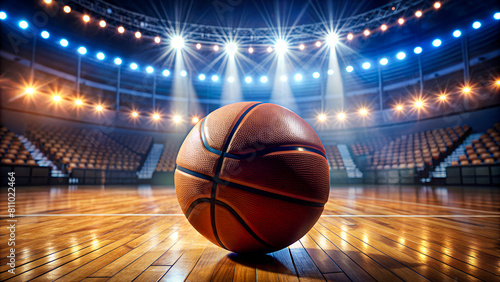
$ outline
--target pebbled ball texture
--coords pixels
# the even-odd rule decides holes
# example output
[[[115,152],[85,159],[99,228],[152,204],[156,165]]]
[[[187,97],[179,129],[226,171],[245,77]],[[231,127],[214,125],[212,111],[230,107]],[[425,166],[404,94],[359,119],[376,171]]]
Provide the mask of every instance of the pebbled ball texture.
[[[306,234],[318,220],[328,199],[330,179],[328,166],[323,145],[312,128],[296,114],[283,107],[271,103],[242,102],[225,106],[216,110],[195,125],[184,141],[178,153],[175,174],[175,186],[178,200],[184,214],[197,231],[216,245],[238,253],[263,253],[272,252],[288,246]]]

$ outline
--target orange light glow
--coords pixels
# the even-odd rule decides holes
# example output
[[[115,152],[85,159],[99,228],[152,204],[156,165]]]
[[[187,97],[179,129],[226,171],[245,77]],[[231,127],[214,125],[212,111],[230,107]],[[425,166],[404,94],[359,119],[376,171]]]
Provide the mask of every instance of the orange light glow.
[[[136,118],[137,116],[138,118],[138,113],[134,111],[134,112],[131,113],[132,117]]]
[[[199,122],[199,118],[197,117],[193,117],[192,119],[192,123],[195,124]]]
[[[388,27],[386,26],[388,25],[384,24],[381,26],[381,30],[384,31],[386,31]]]
[[[326,121],[327,117],[327,115],[323,113],[321,114],[319,114],[317,118],[318,118],[318,120],[322,122]]]
[[[96,110],[99,111],[99,112],[103,110],[103,107],[101,105],[97,105],[99,106],[96,106]]]
[[[84,15],[83,17],[83,21],[85,22],[89,22],[90,21],[90,17],[88,15]]]
[[[103,20],[102,19],[99,23],[100,27],[104,28],[105,26],[106,28],[106,22]]]
[[[433,6],[434,6],[435,9],[439,9],[441,7],[441,3],[439,2],[435,2]]]
[[[418,10],[420,11],[416,11],[415,16],[419,18],[420,17],[422,16],[422,11]]]
[[[59,95],[55,95],[54,94],[53,99],[55,102],[60,102],[61,101],[61,97]]]
[[[71,11],[71,7],[70,7],[66,5],[66,6],[63,7],[63,11],[66,13],[70,13]]]
[[[120,33],[124,33],[125,31],[124,27],[122,26],[121,26],[117,28],[117,31]]]
[[[403,18],[399,18],[398,21],[399,24],[402,25],[404,24],[405,20]]]

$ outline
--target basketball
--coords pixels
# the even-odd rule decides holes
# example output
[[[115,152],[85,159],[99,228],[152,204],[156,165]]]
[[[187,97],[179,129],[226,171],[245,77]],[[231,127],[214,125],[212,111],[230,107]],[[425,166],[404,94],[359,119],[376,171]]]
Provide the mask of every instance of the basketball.
[[[178,200],[184,214],[193,227],[206,238],[220,247],[239,253],[266,253],[285,248],[305,235],[313,226],[320,216],[328,199],[330,182],[329,169],[323,145],[312,127],[296,114],[285,108],[271,103],[241,102],[219,108],[197,123],[185,139],[179,151],[176,162],[175,179],[175,187]]]

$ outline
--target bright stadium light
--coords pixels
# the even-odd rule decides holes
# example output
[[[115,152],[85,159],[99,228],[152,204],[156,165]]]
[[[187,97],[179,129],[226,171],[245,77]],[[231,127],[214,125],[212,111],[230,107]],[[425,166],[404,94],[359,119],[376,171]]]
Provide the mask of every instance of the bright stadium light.
[[[248,50],[248,51],[251,55],[254,51],[254,48],[253,47],[249,47]]]
[[[420,11],[416,11],[415,14],[416,17],[419,18],[422,16],[422,11],[418,10]]]
[[[42,31],[41,33],[41,37],[44,39],[48,39],[50,36],[49,32],[47,31]]]
[[[136,70],[138,67],[139,66],[135,63],[131,63],[130,66],[131,69]]]
[[[216,75],[214,75],[211,77],[212,81],[217,82],[219,79],[220,78]]]
[[[415,54],[419,54],[422,53],[423,49],[419,46],[418,46],[414,48],[414,52]]]
[[[300,44],[299,47],[299,48],[301,51],[305,49],[305,45],[304,44]]]
[[[106,27],[106,22],[103,20],[102,19],[99,23],[99,26],[103,28]]]
[[[388,59],[387,58],[384,58],[380,59],[379,63],[382,65],[387,65],[388,63]]]
[[[176,123],[180,123],[182,121],[182,117],[180,115],[176,115],[173,117],[173,121]]]
[[[66,5],[66,6],[63,7],[63,11],[66,13],[70,13],[71,11],[71,7]]]
[[[84,15],[82,18],[84,22],[88,23],[90,21],[90,17],[88,15]]]
[[[122,62],[121,58],[118,57],[114,59],[114,63],[117,65],[121,65],[122,63]]]
[[[199,122],[199,118],[195,116],[195,117],[192,118],[192,123],[195,124]]]
[[[99,51],[96,55],[97,59],[102,60],[106,59],[105,58],[105,57],[104,53],[100,52]]]
[[[435,9],[439,9],[441,7],[441,3],[439,2],[435,2],[433,6]]]
[[[75,99],[75,103],[77,106],[81,106],[83,104],[82,100],[78,99],[76,101]]]
[[[327,120],[327,115],[323,113],[322,113],[318,115],[317,118],[320,122],[323,122]]]
[[[439,96],[439,100],[441,101],[445,101],[447,98],[446,94],[442,94]]]
[[[125,30],[123,26],[119,26],[117,29],[117,31],[121,34],[122,34],[126,31]]]
[[[206,78],[205,74],[201,74],[198,76],[199,80],[204,81]]]
[[[386,31],[388,27],[386,24],[382,24],[384,25],[380,25],[382,26],[380,27],[382,31]]]
[[[262,76],[260,79],[261,82],[263,83],[267,83],[268,79],[268,77],[266,76]]]
[[[135,35],[135,37],[139,39],[139,38],[143,37],[142,36],[141,32],[137,31],[136,31],[134,35]]]
[[[137,116],[138,118],[138,113],[135,111],[131,113],[132,117],[136,118]]]
[[[328,75],[330,76],[334,74],[334,70],[333,69],[329,69],[327,72]]]
[[[496,20],[500,20],[500,12],[496,12],[493,16],[494,19]]]
[[[288,78],[287,77],[286,75],[282,75],[280,78],[280,79],[282,82],[286,82]]]
[[[366,70],[370,68],[371,66],[372,65],[368,62],[366,62],[362,64],[362,68]]]
[[[233,76],[229,76],[227,80],[228,80],[229,83],[233,83],[234,81],[234,77]]]
[[[471,90],[470,87],[464,87],[462,90],[463,93],[466,94],[470,93]]]
[[[401,25],[403,25],[405,21],[404,18],[399,18],[398,20],[398,24]]]
[[[213,48],[214,51],[218,51],[219,50],[219,46],[218,45],[214,45]]]
[[[187,75],[187,71],[185,70],[181,70],[180,73],[181,78],[182,77],[186,77]]]
[[[399,52],[400,53],[397,53],[396,57],[398,58],[396,59],[403,60],[406,56],[407,55],[403,52]]]
[[[184,46],[184,39],[180,36],[176,35],[171,38],[171,46],[176,49],[178,50],[183,48]]]
[[[78,52],[83,55],[85,55],[87,53],[87,49],[84,47],[82,46],[78,48]]]
[[[101,105],[97,105],[96,108],[96,110],[100,112],[101,110],[102,112],[103,108]]]
[[[288,45],[286,41],[281,39],[278,39],[275,43],[275,49],[278,55],[282,55],[286,53],[288,49]]]
[[[0,11],[0,20],[4,20],[8,17],[7,16],[6,12],[2,11]]]
[[[311,75],[314,76],[312,77],[316,79],[320,77],[320,73],[319,72],[315,72]]]
[[[345,113],[342,112],[337,114],[337,119],[343,121],[341,120],[345,120],[346,116]]]
[[[456,38],[460,37],[462,33],[461,32],[460,30],[456,30],[453,32],[453,36]]]
[[[354,37],[355,36],[351,33],[350,32],[347,36],[348,41],[349,40],[352,40]]]
[[[438,47],[441,46],[442,42],[440,39],[437,39],[433,40],[432,44],[434,47]]]
[[[167,77],[168,76],[170,75],[170,71],[167,69],[166,69],[162,71],[163,76]]]
[[[479,29],[481,26],[481,22],[477,21],[475,21],[472,25],[473,28],[475,29]]]
[[[29,26],[28,22],[24,20],[21,20],[18,24],[21,29],[27,29]]]
[[[153,119],[155,120],[159,120],[160,119],[160,115],[156,113],[154,114],[153,115]]]
[[[161,38],[158,36],[157,35],[154,39],[154,42],[158,44],[161,42]]]
[[[30,94],[30,95],[34,93],[34,91],[35,91],[33,87],[28,87],[27,89],[26,87],[25,93]]]
[[[337,45],[338,41],[338,35],[335,33],[329,33],[326,37],[326,39],[325,40],[328,45],[332,47],[336,45]]]
[[[234,56],[236,54],[238,47],[236,43],[234,42],[229,42],[226,46],[226,51],[230,56]]]
[[[152,66],[148,66],[146,69],[146,72],[149,73],[153,73],[154,69]]]
[[[415,107],[420,109],[421,108],[424,106],[424,102],[421,100],[416,100],[414,104]]]
[[[347,66],[346,69],[347,72],[351,72],[355,69],[351,66]]]
[[[302,74],[296,74],[294,77],[295,80],[297,81],[301,81],[303,77]]]
[[[247,83],[251,83],[252,81],[252,77],[248,76],[246,77],[245,78],[245,82]]]
[[[55,95],[54,94],[53,99],[55,102],[60,102],[61,101],[61,97],[59,95]]]
[[[196,47],[198,50],[201,49],[202,46],[199,42],[198,44],[197,42]]]
[[[403,110],[403,106],[401,105],[397,105],[396,108],[396,110],[401,111]]]

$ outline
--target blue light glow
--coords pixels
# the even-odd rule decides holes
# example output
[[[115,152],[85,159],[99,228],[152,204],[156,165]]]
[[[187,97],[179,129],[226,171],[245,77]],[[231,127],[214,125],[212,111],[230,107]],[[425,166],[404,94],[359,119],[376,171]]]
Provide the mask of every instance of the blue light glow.
[[[260,79],[261,82],[263,83],[267,83],[268,79],[268,77],[266,76],[262,76]]]
[[[382,65],[387,65],[388,63],[388,59],[387,58],[384,58],[380,59],[379,63]]]
[[[472,25],[473,28],[475,29],[479,29],[481,26],[481,22],[477,21],[475,21]]]
[[[327,73],[327,74],[331,76],[332,74],[333,76],[334,72],[332,69],[329,69]]]
[[[414,52],[415,54],[419,54],[422,53],[423,50],[422,47],[418,46],[414,48]]]
[[[294,78],[296,81],[301,81],[303,77],[301,74],[296,74]]]
[[[247,83],[251,83],[252,81],[252,77],[248,76],[246,77],[245,78],[245,82]]]
[[[60,43],[61,46],[66,47],[70,44],[69,43],[66,39],[61,39],[59,43]]]
[[[347,72],[351,72],[355,69],[351,66],[347,66],[346,69]]]
[[[199,80],[204,81],[206,78],[205,74],[201,74],[198,76]]]
[[[153,73],[154,69],[152,66],[148,66],[146,69],[146,72],[149,73]]]
[[[45,31],[42,31],[41,33],[41,37],[45,39],[48,39],[50,36],[49,32]]]
[[[400,52],[398,53],[397,54],[397,59],[402,60],[406,57],[406,54],[404,52]]]
[[[0,11],[0,20],[5,20],[7,18],[7,14],[3,11]]]
[[[164,69],[166,70],[163,70],[162,74],[164,74],[162,75],[166,77],[170,75],[170,71],[168,69]]]
[[[87,49],[84,47],[82,46],[78,48],[78,52],[83,55],[87,53]]]
[[[453,36],[456,38],[460,37],[462,34],[460,30],[456,30],[453,32]]]
[[[114,59],[114,63],[117,65],[121,65],[122,63],[122,62],[121,58],[118,58],[118,57]]]
[[[135,63],[131,63],[130,66],[131,69],[136,70],[138,67],[139,66]]]
[[[185,70],[181,70],[180,73],[181,77],[186,77],[187,75],[187,71]]]
[[[97,59],[102,60],[104,60],[105,56],[104,53],[100,52],[96,54]]]
[[[496,12],[493,17],[495,20],[500,20],[500,12]]]
[[[214,81],[215,82],[219,80],[219,77],[217,75],[213,75],[211,78],[213,82]]]
[[[437,39],[433,40],[432,44],[434,47],[438,47],[441,46],[442,42],[440,39]]]
[[[368,62],[366,62],[362,64],[362,68],[366,70],[370,68],[371,66],[372,65]]]
[[[28,22],[24,20],[21,20],[18,25],[20,25],[18,26],[22,29],[27,29],[29,26]]]
[[[316,79],[320,77],[320,73],[319,72],[315,72],[311,75],[314,76],[312,77]]]

